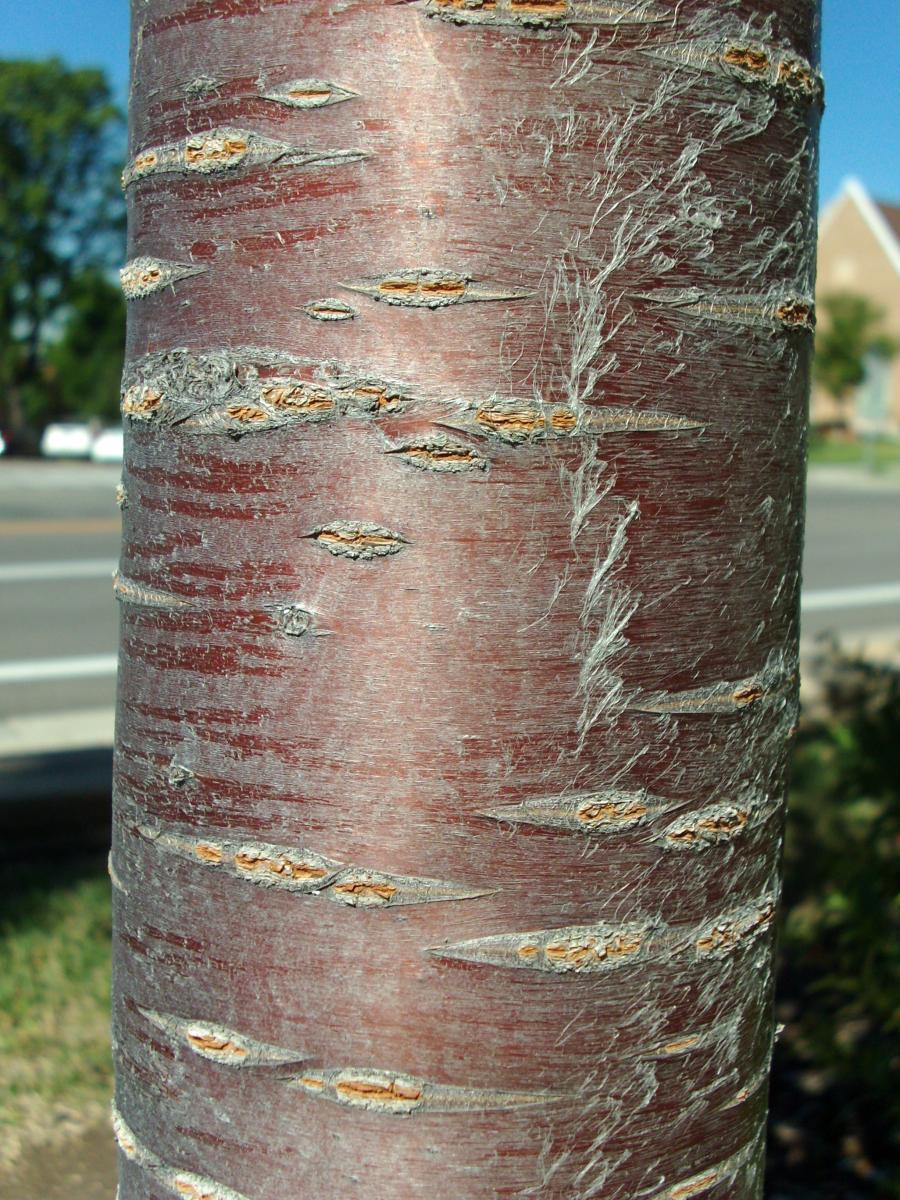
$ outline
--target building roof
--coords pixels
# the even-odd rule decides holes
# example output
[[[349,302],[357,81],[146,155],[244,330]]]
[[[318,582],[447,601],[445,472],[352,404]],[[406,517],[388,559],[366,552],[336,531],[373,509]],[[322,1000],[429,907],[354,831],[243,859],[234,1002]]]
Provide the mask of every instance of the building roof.
[[[877,201],[876,200],[875,205],[891,229],[896,239],[900,242],[900,206]]]
[[[857,178],[848,178],[844,182],[838,197],[827,206],[820,221],[820,237],[825,231],[832,217],[844,201],[848,201],[854,204],[885,253],[886,257],[900,276],[900,206],[875,201],[870,197],[863,184]]]

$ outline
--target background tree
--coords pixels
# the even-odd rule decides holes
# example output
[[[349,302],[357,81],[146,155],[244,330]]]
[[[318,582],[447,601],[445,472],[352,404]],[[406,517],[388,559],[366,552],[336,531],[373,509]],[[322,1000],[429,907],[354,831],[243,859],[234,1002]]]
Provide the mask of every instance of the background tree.
[[[816,331],[814,366],[815,378],[833,398],[842,404],[845,423],[849,424],[850,416],[849,405],[855,391],[865,379],[867,357],[892,358],[899,348],[897,342],[882,329],[885,312],[868,298],[848,292],[839,292],[823,297],[819,306],[824,317]]]
[[[786,844],[786,918],[780,943],[783,965],[778,1016],[785,1026],[778,1045],[778,1074],[773,1082],[775,1141],[771,1178],[772,1193],[840,1200],[895,1200],[900,1194],[900,1101],[894,1079],[900,1055],[900,876],[900,779],[896,770],[896,746],[900,737],[900,670],[895,664],[867,662],[825,644],[810,667],[820,685],[817,701],[805,706],[792,769],[791,813]]]
[[[40,395],[41,411],[46,418],[75,414],[85,417],[115,421],[119,420],[119,389],[124,353],[125,306],[120,287],[98,268],[88,268],[74,276],[67,289],[67,301],[61,335],[47,343],[43,357],[43,384]]]
[[[71,70],[55,59],[44,62],[0,61],[0,423],[17,431],[29,420],[39,419],[53,402],[46,353],[48,344],[59,337],[70,316],[78,323],[88,292],[93,291],[94,321],[103,286],[97,282],[101,271],[120,263],[123,209],[116,182],[121,120],[102,71],[90,69]],[[105,293],[111,308],[102,320],[115,328],[121,312],[110,287]],[[77,399],[94,409],[99,402],[92,386],[88,395]]]
[[[805,0],[663,5],[605,0],[422,0],[418,3],[135,0],[126,290],[132,308],[122,402],[127,421],[123,554],[116,589],[123,606],[114,823],[116,1114],[123,1200],[170,1195],[265,1199],[357,1196],[749,1200],[759,1196],[772,1025],[771,968],[787,753],[795,721],[800,539],[814,256],[817,6]]]

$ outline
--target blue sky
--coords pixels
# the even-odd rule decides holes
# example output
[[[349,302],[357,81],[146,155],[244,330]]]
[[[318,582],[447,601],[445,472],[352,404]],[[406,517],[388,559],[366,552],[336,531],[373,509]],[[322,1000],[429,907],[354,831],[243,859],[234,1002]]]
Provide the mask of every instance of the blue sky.
[[[827,111],[822,131],[821,198],[826,202],[835,195],[844,176],[856,175],[876,198],[900,204],[900,0],[824,0],[823,66],[827,90]],[[0,58],[60,56],[72,65],[100,65],[106,69],[120,96],[124,97],[127,80],[128,30],[128,0],[0,0]]]

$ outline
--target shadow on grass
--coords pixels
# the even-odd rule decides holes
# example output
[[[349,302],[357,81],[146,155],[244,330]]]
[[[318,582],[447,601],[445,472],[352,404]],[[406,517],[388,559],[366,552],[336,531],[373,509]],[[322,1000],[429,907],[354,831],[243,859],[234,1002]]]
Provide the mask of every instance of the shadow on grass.
[[[100,881],[103,890],[107,891],[106,855],[103,851],[76,849],[71,856],[61,860],[55,855],[50,874],[45,856],[34,850],[19,854],[16,860],[0,860],[0,936],[6,938],[22,928],[40,929],[51,933],[73,892],[78,893],[84,885],[90,886]]]
[[[109,747],[0,758],[0,861],[50,849],[68,854],[83,849],[103,849],[109,842],[112,751]]]

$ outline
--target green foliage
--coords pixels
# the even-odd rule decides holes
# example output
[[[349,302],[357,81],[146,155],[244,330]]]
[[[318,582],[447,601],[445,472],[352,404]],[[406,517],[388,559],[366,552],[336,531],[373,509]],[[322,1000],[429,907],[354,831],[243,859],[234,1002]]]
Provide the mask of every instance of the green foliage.
[[[86,418],[97,417],[114,423],[119,420],[119,388],[124,358],[125,304],[120,288],[98,270],[87,270],[74,278],[68,291],[69,301],[67,318],[62,337],[46,349],[42,413],[32,415],[74,415]]]
[[[105,1112],[111,1088],[111,1067],[109,1017],[111,916],[108,880],[102,862],[55,864],[48,877],[46,856],[39,861],[0,866],[0,1062],[0,1163],[30,1141],[41,1141],[57,1119],[73,1109],[94,1120]]]
[[[829,1197],[900,1197],[900,930],[900,772],[896,755],[900,739],[900,671],[849,660],[836,655],[823,666],[824,700],[820,717],[805,719],[796,751],[786,850],[785,920],[782,936],[781,1016],[786,1023],[773,1090],[776,1163],[782,1155],[781,1171],[790,1181],[792,1161],[800,1190],[778,1190],[778,1195]]]
[[[0,61],[0,421],[19,427],[24,423],[26,408],[37,416],[42,405],[52,411],[54,394],[48,386],[47,349],[84,305],[87,281],[120,260],[124,212],[117,181],[117,161],[123,126],[102,71],[91,69],[71,70],[55,59],[44,62]],[[100,298],[95,286],[94,303]]]
[[[844,400],[851,391],[862,383],[865,377],[865,358],[870,355],[891,358],[900,348],[895,340],[883,331],[884,311],[867,298],[849,292],[837,292],[823,298],[818,306],[825,319],[818,326],[815,341],[814,374],[818,382],[837,400]]]

